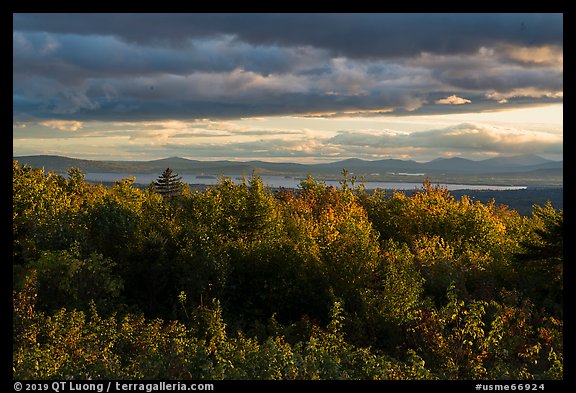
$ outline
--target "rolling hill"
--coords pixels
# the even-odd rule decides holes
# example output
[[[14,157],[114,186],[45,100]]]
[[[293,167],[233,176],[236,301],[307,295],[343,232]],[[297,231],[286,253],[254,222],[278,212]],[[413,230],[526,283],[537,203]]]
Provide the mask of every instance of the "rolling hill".
[[[500,157],[477,161],[457,157],[449,158],[440,158],[427,162],[419,162],[408,160],[390,159],[371,161],[353,158],[329,163],[314,164],[280,163],[260,161],[204,161],[173,157],[148,161],[99,161],[49,155],[12,157],[20,163],[64,174],[70,167],[76,167],[87,173],[160,173],[168,167],[181,174],[208,174],[217,176],[224,175],[228,176],[250,174],[289,176],[299,177],[310,175],[321,178],[339,178],[344,168],[352,174],[372,180],[414,181],[425,176],[443,181],[458,181],[500,183],[513,179],[517,182],[535,182],[540,185],[562,185],[563,171],[563,161],[551,161],[535,155],[523,155],[508,157]]]

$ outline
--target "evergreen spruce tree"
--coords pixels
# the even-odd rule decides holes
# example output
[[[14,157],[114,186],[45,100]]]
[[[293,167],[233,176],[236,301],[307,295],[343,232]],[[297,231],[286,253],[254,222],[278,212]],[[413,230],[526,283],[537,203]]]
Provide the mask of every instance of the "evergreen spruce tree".
[[[174,197],[180,195],[182,192],[183,187],[182,178],[176,174],[168,167],[159,177],[153,184],[157,192],[161,194],[165,199],[170,200]]]

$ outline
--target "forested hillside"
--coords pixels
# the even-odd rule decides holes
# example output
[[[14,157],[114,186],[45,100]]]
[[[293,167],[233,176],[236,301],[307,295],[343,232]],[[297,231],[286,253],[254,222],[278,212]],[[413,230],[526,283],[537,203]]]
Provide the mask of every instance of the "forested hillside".
[[[209,190],[191,192],[186,186],[166,194],[152,186],[142,191],[128,178],[109,187],[87,184],[81,171],[70,168],[67,178],[13,162],[13,374],[15,379],[137,379],[563,379],[563,212],[548,204],[534,207],[532,215],[524,217],[509,208],[455,196],[426,182],[421,193],[368,193],[344,177],[339,188],[328,187],[308,177],[296,192],[270,192],[256,176],[238,185],[225,178]]]

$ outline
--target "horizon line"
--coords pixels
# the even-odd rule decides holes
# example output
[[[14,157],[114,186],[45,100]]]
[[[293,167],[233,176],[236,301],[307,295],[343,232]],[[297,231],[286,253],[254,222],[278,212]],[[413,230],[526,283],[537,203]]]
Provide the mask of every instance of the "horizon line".
[[[236,159],[205,159],[189,158],[177,156],[172,156],[145,160],[129,159],[99,159],[81,158],[55,154],[30,154],[26,155],[11,156],[15,159],[25,157],[56,157],[88,161],[111,162],[149,162],[173,159],[178,159],[190,161],[209,162],[238,162],[242,163],[257,162],[284,164],[313,165],[336,163],[346,161],[354,160],[366,162],[376,162],[392,160],[408,162],[423,163],[429,163],[433,161],[442,160],[460,159],[475,162],[481,162],[497,158],[507,158],[530,157],[538,158],[552,162],[559,163],[564,160],[553,160],[545,158],[537,154],[500,155],[494,157],[477,160],[458,156],[448,157],[439,157],[426,161],[417,161],[413,159],[387,158],[372,160],[354,157],[342,158],[337,160],[312,163],[303,163],[292,161],[267,161],[264,159],[250,159],[246,160]]]

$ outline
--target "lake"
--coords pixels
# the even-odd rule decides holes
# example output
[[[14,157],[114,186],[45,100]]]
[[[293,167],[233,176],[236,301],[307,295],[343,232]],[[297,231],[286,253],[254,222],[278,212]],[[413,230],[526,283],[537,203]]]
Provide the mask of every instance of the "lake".
[[[107,182],[112,182],[134,176],[137,183],[148,185],[158,178],[158,174],[138,174],[116,173],[86,173],[85,179],[90,181]],[[446,188],[451,191],[456,190],[517,190],[526,189],[526,186],[514,186],[466,184],[432,183]],[[365,189],[379,189],[412,190],[422,188],[422,182],[395,182],[373,181],[369,181],[365,182]],[[260,176],[267,187],[276,188],[297,188],[302,179],[282,176],[268,176],[264,175]],[[190,184],[209,185],[213,185],[218,183],[221,178],[199,175],[181,175],[183,182]],[[336,187],[340,185],[339,180],[327,180],[322,182]],[[235,183],[241,183],[242,179],[241,174],[237,176],[228,176]]]

